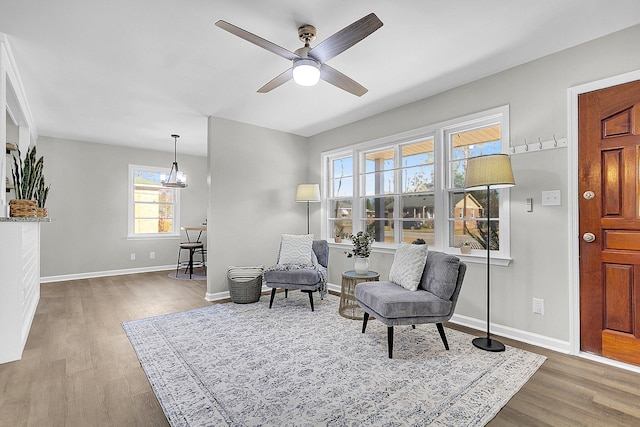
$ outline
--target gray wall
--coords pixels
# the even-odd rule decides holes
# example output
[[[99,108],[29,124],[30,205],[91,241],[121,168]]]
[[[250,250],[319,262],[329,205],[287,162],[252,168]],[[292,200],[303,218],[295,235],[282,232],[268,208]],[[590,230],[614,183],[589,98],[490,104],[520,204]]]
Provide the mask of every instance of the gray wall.
[[[208,160],[210,179],[209,229],[215,228],[215,234],[209,232],[208,255],[208,295],[227,291],[226,272],[229,265],[273,265],[276,261],[281,233],[301,234],[306,233],[306,205],[295,202],[296,184],[306,182],[307,174],[308,143],[306,138],[238,122],[213,117],[209,119],[208,140]],[[311,206],[318,209],[317,203]]]
[[[462,86],[432,97],[311,137],[309,148],[309,180],[320,182],[320,154],[324,151],[389,135],[504,105],[510,105],[510,131],[513,144],[517,145],[540,138],[544,141],[567,136],[567,89],[573,86],[640,69],[640,55],[635,54],[640,40],[640,25]],[[492,322],[525,331],[565,341],[569,341],[569,241],[567,149],[562,148],[548,151],[515,155],[512,160],[517,186],[511,190],[511,243],[513,262],[509,267],[492,267]],[[473,263],[469,268],[456,313],[476,319],[485,319],[485,265]],[[342,254],[342,248],[333,247],[330,256],[330,282],[340,283],[341,272],[353,266]],[[540,207],[541,190],[561,189],[563,202],[559,207]],[[393,255],[375,254],[371,258],[372,268],[387,275]],[[532,314],[532,297],[544,298],[545,302],[545,316]],[[534,198],[534,212],[526,213],[523,201],[530,196]],[[320,233],[320,212],[314,212],[313,232]]]
[[[151,240],[127,240],[128,164],[163,167],[169,169],[173,160],[173,153],[130,148],[46,137],[40,137],[37,144],[38,154],[44,156],[46,181],[52,185],[46,206],[53,221],[41,225],[41,277],[48,277],[175,265],[179,238]],[[188,188],[181,190],[181,225],[199,225],[206,217],[208,195],[206,158],[178,154],[179,168],[187,173],[189,181]],[[136,261],[130,261],[130,253],[136,253]],[[150,259],[148,254],[155,251],[156,259]]]

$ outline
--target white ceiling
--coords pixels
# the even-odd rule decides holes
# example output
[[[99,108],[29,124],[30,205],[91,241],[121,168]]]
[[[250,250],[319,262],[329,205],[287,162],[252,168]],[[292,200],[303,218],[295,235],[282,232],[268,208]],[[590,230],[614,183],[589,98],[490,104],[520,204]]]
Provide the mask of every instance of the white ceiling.
[[[211,115],[308,136],[397,107],[540,57],[640,23],[640,0],[400,0],[293,0],[265,1],[211,0],[0,0],[0,32],[7,33],[40,135],[104,143],[173,151],[172,133],[179,133],[178,152],[206,155],[207,116]],[[290,66],[288,61],[217,28],[214,23],[221,18],[292,51],[303,45],[297,38],[297,27],[308,22],[319,30],[315,44],[372,11],[385,25],[366,39],[327,63],[370,89],[360,99],[321,81],[316,87],[304,88],[291,81],[267,94],[256,94],[257,89]]]

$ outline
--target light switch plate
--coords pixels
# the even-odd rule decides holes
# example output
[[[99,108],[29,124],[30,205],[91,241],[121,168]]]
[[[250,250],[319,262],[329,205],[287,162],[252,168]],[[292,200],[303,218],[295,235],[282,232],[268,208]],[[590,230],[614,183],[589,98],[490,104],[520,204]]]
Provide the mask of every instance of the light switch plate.
[[[550,190],[548,191],[542,191],[542,199],[541,206],[561,206],[561,190]]]

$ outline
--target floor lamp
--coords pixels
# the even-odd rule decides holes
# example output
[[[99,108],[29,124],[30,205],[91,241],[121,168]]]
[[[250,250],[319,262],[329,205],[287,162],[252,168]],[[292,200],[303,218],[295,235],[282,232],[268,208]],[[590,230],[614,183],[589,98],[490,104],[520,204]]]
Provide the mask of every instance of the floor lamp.
[[[514,179],[509,156],[505,154],[495,154],[470,158],[467,162],[465,189],[467,191],[486,189],[487,195],[487,204],[486,206],[487,214],[486,251],[487,259],[487,277],[486,281],[487,295],[487,335],[483,338],[476,338],[472,341],[474,346],[487,351],[498,352],[506,350],[504,344],[496,340],[491,338],[490,331],[490,231],[490,190],[494,189],[511,187],[515,185]]]
[[[296,198],[296,202],[307,202],[307,235],[310,231],[309,216],[309,202],[320,202],[320,193],[319,184],[299,184],[297,187]]]

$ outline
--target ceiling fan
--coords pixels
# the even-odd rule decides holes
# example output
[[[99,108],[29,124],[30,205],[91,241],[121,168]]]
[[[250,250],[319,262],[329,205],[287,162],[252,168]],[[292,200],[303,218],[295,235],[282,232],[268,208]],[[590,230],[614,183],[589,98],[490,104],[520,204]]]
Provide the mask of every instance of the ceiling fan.
[[[316,38],[316,29],[311,25],[304,25],[298,28],[299,39],[304,42],[304,46],[292,52],[256,35],[223,20],[216,21],[215,25],[237,36],[293,62],[292,67],[282,73],[260,88],[257,92],[266,93],[293,79],[299,84],[305,86],[313,86],[321,79],[337,87],[357,96],[363,96],[368,90],[357,82],[326,64],[326,62],[359,42],[384,25],[375,14],[371,13],[334,34],[314,47],[310,47],[310,42]]]

